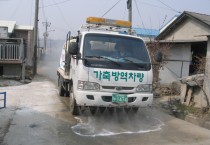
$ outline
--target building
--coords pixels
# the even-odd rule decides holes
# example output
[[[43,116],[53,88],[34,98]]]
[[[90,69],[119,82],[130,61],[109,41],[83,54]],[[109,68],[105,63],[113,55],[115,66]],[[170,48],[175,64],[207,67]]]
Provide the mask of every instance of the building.
[[[196,73],[194,67],[196,62],[196,58],[199,57],[201,58],[206,56],[207,50],[207,35],[210,35],[210,15],[202,14],[191,12],[189,12],[185,11],[162,30],[160,34],[156,37],[156,41],[157,40],[162,44],[168,43],[171,46],[170,51],[168,56],[168,60],[165,61],[169,62],[165,65],[164,69],[160,71],[160,82],[163,83],[171,83],[171,82],[179,80],[180,78],[188,76]]]
[[[27,66],[32,66],[33,50],[33,26],[25,26],[17,25],[15,21],[0,21],[0,77],[14,77],[18,78],[25,79],[26,69]]]

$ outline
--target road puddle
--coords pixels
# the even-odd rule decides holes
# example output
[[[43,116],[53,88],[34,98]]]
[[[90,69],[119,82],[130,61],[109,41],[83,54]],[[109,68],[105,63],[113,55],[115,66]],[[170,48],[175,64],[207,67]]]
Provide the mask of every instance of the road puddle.
[[[73,132],[78,135],[83,136],[88,136],[92,137],[101,136],[107,136],[123,134],[131,134],[144,133],[156,131],[161,130],[161,128],[164,124],[163,122],[153,115],[151,114],[147,111],[138,111],[140,112],[133,114],[135,113],[117,113],[111,114],[107,113],[101,114],[97,114],[93,116],[90,115],[86,116],[81,116],[76,118],[79,122],[79,123],[72,127]]]

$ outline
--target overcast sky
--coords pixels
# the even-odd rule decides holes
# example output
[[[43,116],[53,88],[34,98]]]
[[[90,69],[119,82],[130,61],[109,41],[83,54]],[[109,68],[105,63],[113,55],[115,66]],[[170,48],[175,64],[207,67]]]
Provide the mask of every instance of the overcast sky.
[[[81,25],[85,23],[87,17],[91,16],[95,16],[100,17],[104,15],[105,18],[118,19],[127,20],[128,17],[127,13],[127,0],[39,0],[39,28],[40,32],[38,36],[43,37],[44,28],[43,24],[46,20],[51,23],[50,27],[48,28],[51,39],[65,39],[67,31],[71,31],[75,34]],[[176,15],[178,15],[184,11],[188,11],[206,14],[210,15],[210,0],[133,0],[133,26],[137,27],[155,29],[159,29]],[[35,0],[0,0],[0,20],[7,20],[16,21],[18,25],[34,25],[34,10]]]

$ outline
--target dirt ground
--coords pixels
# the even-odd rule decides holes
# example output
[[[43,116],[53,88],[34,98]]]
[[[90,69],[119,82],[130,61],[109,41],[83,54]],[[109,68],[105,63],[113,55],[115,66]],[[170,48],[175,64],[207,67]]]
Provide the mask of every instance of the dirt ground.
[[[155,101],[156,105],[160,107],[164,112],[168,113],[168,114],[178,118],[194,124],[205,128],[210,130],[210,110],[207,108],[196,108],[192,106],[186,106],[181,104],[180,101],[180,96],[172,95],[165,95],[167,96],[162,96],[155,99]]]
[[[6,79],[0,78],[0,87],[11,86],[15,86],[22,85],[25,83],[22,83],[22,82],[18,80]]]

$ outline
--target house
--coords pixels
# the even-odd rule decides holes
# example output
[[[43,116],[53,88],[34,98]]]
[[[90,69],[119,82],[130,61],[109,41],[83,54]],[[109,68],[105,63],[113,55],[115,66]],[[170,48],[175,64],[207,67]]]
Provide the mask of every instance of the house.
[[[18,78],[25,79],[26,69],[27,66],[32,66],[33,50],[33,26],[27,26],[17,25],[15,21],[0,21],[0,77],[14,77]]]
[[[185,11],[168,25],[164,28],[156,38],[156,40],[160,42],[162,44],[169,44],[171,48],[170,49],[168,56],[167,63],[164,68],[164,69],[160,71],[160,82],[163,83],[171,83],[171,82],[179,80],[180,78],[188,76],[197,73],[195,69],[195,64],[197,60],[196,58],[201,58],[206,56],[207,50],[207,34],[209,37],[210,33],[210,15],[195,13],[196,12],[191,12]]]

